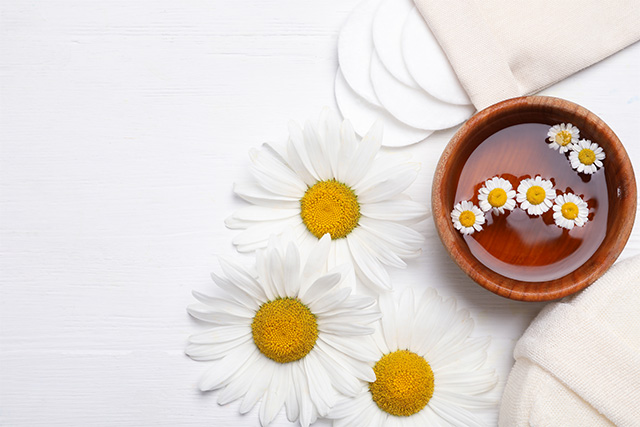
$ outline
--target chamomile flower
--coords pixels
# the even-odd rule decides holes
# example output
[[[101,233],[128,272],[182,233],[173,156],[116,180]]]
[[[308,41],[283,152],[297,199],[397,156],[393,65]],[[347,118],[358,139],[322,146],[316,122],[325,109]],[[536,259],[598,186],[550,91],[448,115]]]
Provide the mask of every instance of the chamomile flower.
[[[454,227],[463,234],[471,234],[477,231],[482,231],[482,226],[485,222],[485,217],[483,212],[470,201],[464,201],[455,205],[453,210],[451,213],[451,217]]]
[[[271,238],[267,248],[258,252],[255,277],[249,270],[224,259],[219,260],[225,276],[212,275],[215,282],[224,292],[224,296],[209,296],[194,291],[193,295],[199,302],[189,306],[188,311],[193,317],[212,324],[212,328],[190,336],[186,353],[197,361],[210,361],[210,368],[201,379],[200,387],[202,391],[220,389],[218,404],[226,404],[241,398],[240,413],[249,412],[261,398],[259,416],[262,426],[268,425],[285,405],[287,418],[306,426],[327,413],[340,394],[354,395],[359,391],[360,381],[374,381],[375,375],[359,348],[359,342],[374,331],[371,324],[381,316],[374,308],[375,299],[350,295],[351,289],[340,287],[347,266],[327,271],[326,266],[330,250],[331,237],[327,235],[317,241],[305,262],[292,240],[287,244]]]
[[[527,211],[529,215],[539,216],[549,210],[553,204],[556,192],[551,181],[542,179],[539,175],[534,178],[522,180],[519,185],[517,191],[516,199],[522,209]]]
[[[549,147],[553,149],[557,150],[561,153],[567,152],[570,148],[570,144],[577,143],[580,135],[579,129],[571,124],[562,123],[552,126],[549,130],[547,135],[550,141]]]
[[[376,376],[375,381],[363,386],[359,394],[339,402],[328,416],[334,420],[333,427],[378,427],[389,426],[404,427],[443,425],[482,426],[476,415],[477,410],[496,407],[497,399],[489,398],[484,394],[494,388],[498,379],[493,370],[483,366],[487,358],[488,338],[469,338],[475,324],[466,310],[457,310],[455,299],[443,300],[434,289],[429,289],[417,299],[409,288],[395,299],[390,295],[381,295],[380,306],[383,316],[366,352],[377,355],[373,366]]]
[[[605,154],[603,149],[596,143],[591,142],[590,140],[583,139],[571,146],[571,150],[569,154],[569,160],[573,169],[586,174],[593,174],[604,165],[601,161],[605,159]]]
[[[485,212],[492,210],[497,214],[502,214],[506,210],[513,210],[516,205],[515,199],[516,193],[512,188],[511,184],[508,180],[498,177],[494,177],[484,183],[486,184],[479,190],[478,198],[480,209]]]
[[[406,266],[404,259],[418,256],[424,237],[412,227],[428,216],[428,208],[403,194],[417,176],[420,165],[379,153],[382,135],[381,125],[376,123],[361,141],[356,136],[349,121],[341,122],[335,113],[324,110],[317,126],[308,122],[303,130],[296,124],[290,124],[287,148],[279,151],[268,145],[250,151],[254,181],[235,185],[234,191],[253,205],[239,210],[225,221],[229,228],[244,229],[233,241],[239,251],[246,252],[264,247],[271,233],[279,234],[288,229],[293,229],[303,253],[326,233],[331,234],[330,263],[347,262],[353,264],[356,275],[366,285],[375,290],[390,290],[390,280],[385,265],[402,268]]]
[[[572,193],[568,193],[563,195],[559,195],[555,200],[553,208],[554,212],[553,216],[556,224],[560,227],[571,230],[575,226],[582,227],[588,220],[589,209],[587,203],[580,197]]]

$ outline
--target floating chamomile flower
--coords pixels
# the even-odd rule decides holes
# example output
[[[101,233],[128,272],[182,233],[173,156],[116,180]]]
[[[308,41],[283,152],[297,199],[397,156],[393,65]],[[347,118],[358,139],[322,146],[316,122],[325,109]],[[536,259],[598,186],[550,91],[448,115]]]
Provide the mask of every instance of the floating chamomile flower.
[[[571,151],[569,154],[569,160],[573,169],[586,174],[593,174],[600,168],[603,166],[602,160],[606,159],[604,151],[597,143],[593,143],[589,140],[582,139],[578,143],[571,145]]]
[[[482,395],[496,386],[497,378],[493,370],[484,367],[489,338],[469,338],[475,324],[466,310],[457,310],[455,299],[443,300],[434,289],[429,289],[418,299],[410,289],[404,291],[397,300],[390,295],[383,295],[380,299],[380,306],[383,316],[366,352],[376,354],[374,369],[376,376],[375,381],[365,385],[357,396],[340,401],[329,414],[334,427],[430,426],[435,425],[482,426],[475,414],[479,409],[496,407],[497,400]]]
[[[547,135],[550,141],[549,147],[559,151],[561,153],[567,152],[570,148],[570,144],[578,142],[579,136],[579,129],[571,124],[565,124],[563,123],[552,126],[549,130]]]
[[[352,396],[359,392],[361,381],[374,381],[374,373],[360,349],[360,343],[375,330],[371,326],[381,315],[373,307],[376,301],[370,297],[350,296],[351,290],[340,286],[348,265],[327,272],[326,266],[331,244],[330,235],[324,235],[314,246],[307,259],[303,261],[295,243],[270,239],[267,248],[257,253],[257,277],[244,268],[223,259],[219,260],[225,277],[212,274],[214,281],[227,294],[222,297],[211,297],[194,291],[193,295],[199,302],[189,306],[188,311],[193,317],[212,324],[213,328],[190,336],[186,353],[197,361],[213,361],[210,370],[204,374],[200,384],[202,390],[222,389],[218,398],[218,404],[226,404],[241,398],[240,413],[249,412],[261,398],[259,416],[262,426],[268,425],[285,405],[287,418],[291,421],[299,420],[302,426],[307,426],[321,416],[326,415],[340,394]]]
[[[557,192],[553,188],[553,184],[551,181],[542,179],[539,175],[532,179],[525,179],[520,182],[517,191],[516,199],[523,210],[526,210],[529,215],[539,216],[550,209]]]
[[[515,199],[516,193],[512,188],[511,184],[508,180],[498,177],[494,177],[484,183],[486,184],[479,191],[478,197],[480,209],[485,212],[492,210],[497,214],[502,214],[506,210],[513,210],[516,205]]]
[[[463,234],[471,234],[475,231],[482,231],[482,226],[485,222],[485,217],[483,212],[470,201],[464,201],[456,204],[451,214],[451,216],[454,227]]]
[[[559,195],[555,200],[553,208],[554,212],[553,216],[556,224],[560,227],[571,230],[575,226],[582,227],[588,220],[588,215],[589,211],[587,203],[578,196],[571,193],[568,193],[563,195]]]
[[[324,110],[317,126],[308,122],[302,130],[296,123],[289,125],[290,137],[285,150],[277,151],[269,145],[251,151],[253,182],[235,185],[234,192],[254,205],[240,209],[225,221],[229,228],[246,229],[232,240],[240,252],[246,252],[264,247],[271,233],[279,234],[288,229],[293,229],[303,252],[307,252],[310,246],[325,234],[332,235],[330,263],[347,262],[353,264],[357,275],[365,285],[377,290],[390,290],[390,280],[384,264],[401,268],[406,266],[404,259],[418,256],[424,237],[412,227],[428,216],[428,208],[402,194],[417,177],[419,165],[379,153],[382,137],[382,126],[376,123],[361,141],[357,138],[349,121],[341,122],[335,113]]]

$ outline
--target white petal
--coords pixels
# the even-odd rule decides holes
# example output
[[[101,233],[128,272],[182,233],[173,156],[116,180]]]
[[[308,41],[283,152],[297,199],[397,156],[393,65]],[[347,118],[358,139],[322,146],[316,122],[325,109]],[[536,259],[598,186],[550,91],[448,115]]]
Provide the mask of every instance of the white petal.
[[[318,350],[324,353],[332,359],[337,364],[344,368],[353,375],[364,381],[371,382],[375,381],[375,374],[372,368],[367,364],[347,357],[341,356],[339,352],[319,339],[316,343]]]
[[[397,312],[397,325],[399,326],[396,330],[397,344],[399,349],[409,349],[412,341],[413,326],[415,319],[415,305],[414,307],[415,296],[411,288],[406,288],[400,295]]]
[[[314,404],[319,416],[326,416],[330,409],[335,403],[337,397],[329,379],[313,351],[306,355],[302,360],[303,368],[307,376],[311,400]]]
[[[242,232],[235,236],[232,242],[235,245],[240,247],[257,243],[262,243],[262,247],[265,247],[269,237],[273,234],[280,235],[287,227],[294,227],[303,222],[299,216],[295,216],[287,219],[262,222],[251,226]]]
[[[357,141],[355,133],[351,124],[348,120],[344,120],[340,128],[341,139],[341,143],[338,161],[338,168],[336,172],[336,178],[341,182],[346,182],[352,157],[357,147]]]
[[[289,371],[290,367],[279,364],[275,367],[270,387],[267,389],[260,407],[259,418],[262,426],[266,426],[272,422],[284,405],[290,383]]]
[[[219,257],[218,260],[221,267],[229,282],[237,286],[248,294],[261,301],[266,297],[262,285],[244,268],[230,259],[225,257]],[[212,277],[220,287],[222,282],[219,283],[214,273]]]
[[[369,218],[361,218],[359,226],[371,233],[381,238],[394,247],[396,253],[405,253],[409,254],[414,253],[418,250],[424,241],[424,237],[418,232],[411,228],[404,225],[386,221],[382,221]]]
[[[271,383],[275,368],[275,363],[265,357],[256,349],[258,356],[257,360],[255,361],[258,373],[255,377],[243,399],[239,409],[240,414],[244,414],[250,411],[265,393]]]
[[[362,215],[381,220],[396,221],[417,222],[426,218],[429,216],[429,210],[426,206],[412,200],[388,200],[382,202],[362,205],[360,210]]]
[[[347,396],[354,396],[360,391],[362,386],[359,380],[345,368],[335,363],[329,355],[319,350],[316,355],[318,360],[322,365],[330,378],[333,385],[339,392]]]
[[[385,241],[361,228],[356,228],[350,235],[349,239],[355,239],[360,240],[360,244],[365,248],[384,264],[398,268],[405,268],[406,264],[399,256],[395,254],[391,246],[385,244]]]
[[[291,422],[295,422],[299,416],[299,408],[297,396],[297,392],[296,388],[293,383],[293,369],[288,371],[289,375],[289,379],[288,380],[291,384],[288,390],[285,402],[287,419]]]
[[[253,317],[254,312],[258,307],[256,301],[248,296],[246,298],[248,305],[242,303],[238,303],[229,299],[213,297],[204,294],[194,290],[192,293],[195,299],[202,303],[206,308],[203,310],[216,311],[224,311],[242,317]]]
[[[328,294],[309,304],[309,307],[314,314],[319,315],[327,312],[333,309],[344,301],[350,296],[351,292],[351,288],[344,288]]]
[[[293,296],[298,295],[300,284],[300,255],[296,245],[292,242],[290,242],[287,248],[284,267],[284,276],[285,294],[288,296]]]
[[[358,202],[362,204],[375,203],[381,202],[392,198],[408,188],[416,179],[419,169],[418,167],[405,171],[395,176],[380,182],[376,185],[367,188],[358,193]]]
[[[287,154],[292,168],[308,186],[312,186],[316,182],[320,180],[309,158],[304,142],[304,137],[301,128],[294,122],[289,122],[289,140],[287,146]]]
[[[355,187],[365,175],[369,169],[381,145],[383,131],[381,122],[378,121],[373,124],[371,128],[360,142],[357,147],[345,176],[345,183],[351,187]]]
[[[333,288],[341,282],[341,275],[338,273],[334,273],[321,276],[313,282],[313,284],[303,291],[301,291],[299,296],[301,300],[305,302],[305,304],[311,305],[326,294],[330,293]]]
[[[391,290],[391,285],[389,275],[378,259],[373,256],[362,244],[358,239],[351,239],[347,236],[347,240],[350,251],[354,261],[355,261],[356,273],[362,279],[371,286],[380,290]]]
[[[255,182],[246,182],[242,183],[234,183],[233,190],[238,196],[249,202],[257,205],[279,209],[292,209],[299,208],[300,197],[285,196],[273,193],[267,190]]]
[[[241,225],[246,224],[253,225],[257,222],[277,220],[281,220],[300,215],[300,207],[291,209],[279,209],[271,207],[257,206],[248,206],[238,210],[225,220],[225,225],[230,228],[240,228],[233,225]]]
[[[249,325],[245,325],[223,326],[211,328],[201,332],[193,334],[189,337],[189,342],[193,344],[211,344],[227,342],[238,338],[247,336],[251,334],[251,329]]]
[[[312,278],[321,274],[326,270],[326,265],[329,252],[329,248],[331,244],[331,238],[328,234],[319,239],[310,253],[306,261],[303,271],[303,278]]]
[[[251,169],[256,181],[264,188],[273,193],[291,197],[300,197],[305,193],[307,186],[295,173],[289,166],[281,163],[268,152],[264,150],[251,149],[250,156],[253,163]]]
[[[429,405],[437,415],[455,426],[466,427],[483,427],[482,423],[479,422],[473,414],[463,408],[454,406],[440,400],[434,395],[430,401]]]
[[[318,132],[321,141],[324,141],[325,152],[331,166],[332,176],[336,177],[340,155],[341,141],[341,121],[334,109],[324,108],[321,113],[318,128]]]
[[[228,312],[214,311],[210,308],[202,304],[192,304],[187,307],[188,313],[195,318],[210,323],[221,326],[238,325],[242,325],[250,321],[250,317],[242,316],[235,314],[228,313]]]
[[[216,362],[204,375],[201,380],[199,386],[202,391],[217,389],[226,385],[228,381],[238,370],[242,368],[245,363],[251,363],[256,357],[256,353],[260,351],[251,344],[241,346],[221,360]]]
[[[345,337],[326,334],[322,334],[319,338],[345,355],[364,362],[374,362],[378,360],[379,356],[377,350],[366,344],[371,341],[364,339],[354,339],[349,337]]]
[[[312,123],[308,121],[305,125],[303,131],[305,142],[305,146],[309,155],[312,164],[320,180],[327,180],[333,178],[330,165],[329,160],[325,152],[323,141],[320,141],[318,134]]]
[[[193,359],[199,361],[206,361],[219,359],[227,355],[232,351],[242,345],[252,342],[252,337],[248,334],[227,342],[210,344],[189,344],[184,352]]]

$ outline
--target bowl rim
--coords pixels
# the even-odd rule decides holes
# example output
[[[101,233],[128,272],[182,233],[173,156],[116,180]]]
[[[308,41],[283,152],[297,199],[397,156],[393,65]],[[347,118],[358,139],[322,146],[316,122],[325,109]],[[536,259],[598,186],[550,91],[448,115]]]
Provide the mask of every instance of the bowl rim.
[[[445,148],[436,167],[432,187],[432,214],[439,237],[453,261],[474,281],[489,291],[506,298],[523,301],[546,301],[564,297],[586,288],[606,272],[616,260],[624,248],[630,236],[635,218],[637,202],[637,193],[635,177],[632,165],[627,153],[618,137],[603,120],[585,108],[570,101],[559,98],[544,96],[524,96],[503,101],[488,107],[472,116],[455,134]],[[628,218],[623,224],[617,239],[613,240],[608,247],[604,261],[591,262],[596,254],[601,250],[602,244],[591,257],[582,266],[589,264],[589,271],[576,278],[575,271],[559,278],[544,282],[529,282],[508,278],[493,271],[473,257],[463,252],[459,246],[459,234],[451,224],[449,209],[446,205],[446,195],[442,189],[446,179],[449,166],[455,158],[459,149],[484,121],[489,116],[544,109],[570,116],[581,116],[592,122],[605,134],[610,144],[616,147],[621,155],[621,185],[628,189],[626,197],[622,198],[623,212]],[[512,289],[515,285],[538,284],[535,292]],[[506,287],[502,282],[512,283]],[[568,283],[570,278],[576,279]]]

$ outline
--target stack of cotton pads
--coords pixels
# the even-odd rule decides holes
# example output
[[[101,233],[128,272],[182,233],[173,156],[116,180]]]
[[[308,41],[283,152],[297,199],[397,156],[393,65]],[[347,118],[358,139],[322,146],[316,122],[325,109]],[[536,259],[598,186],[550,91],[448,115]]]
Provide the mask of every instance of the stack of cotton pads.
[[[335,85],[336,100],[343,115],[351,121],[357,133],[363,135],[376,120],[382,120],[385,130],[383,146],[403,146],[421,141],[437,130],[449,128],[461,123],[470,117],[475,110],[441,48],[411,0],[365,0],[351,12],[341,31],[338,44],[339,64]]]

